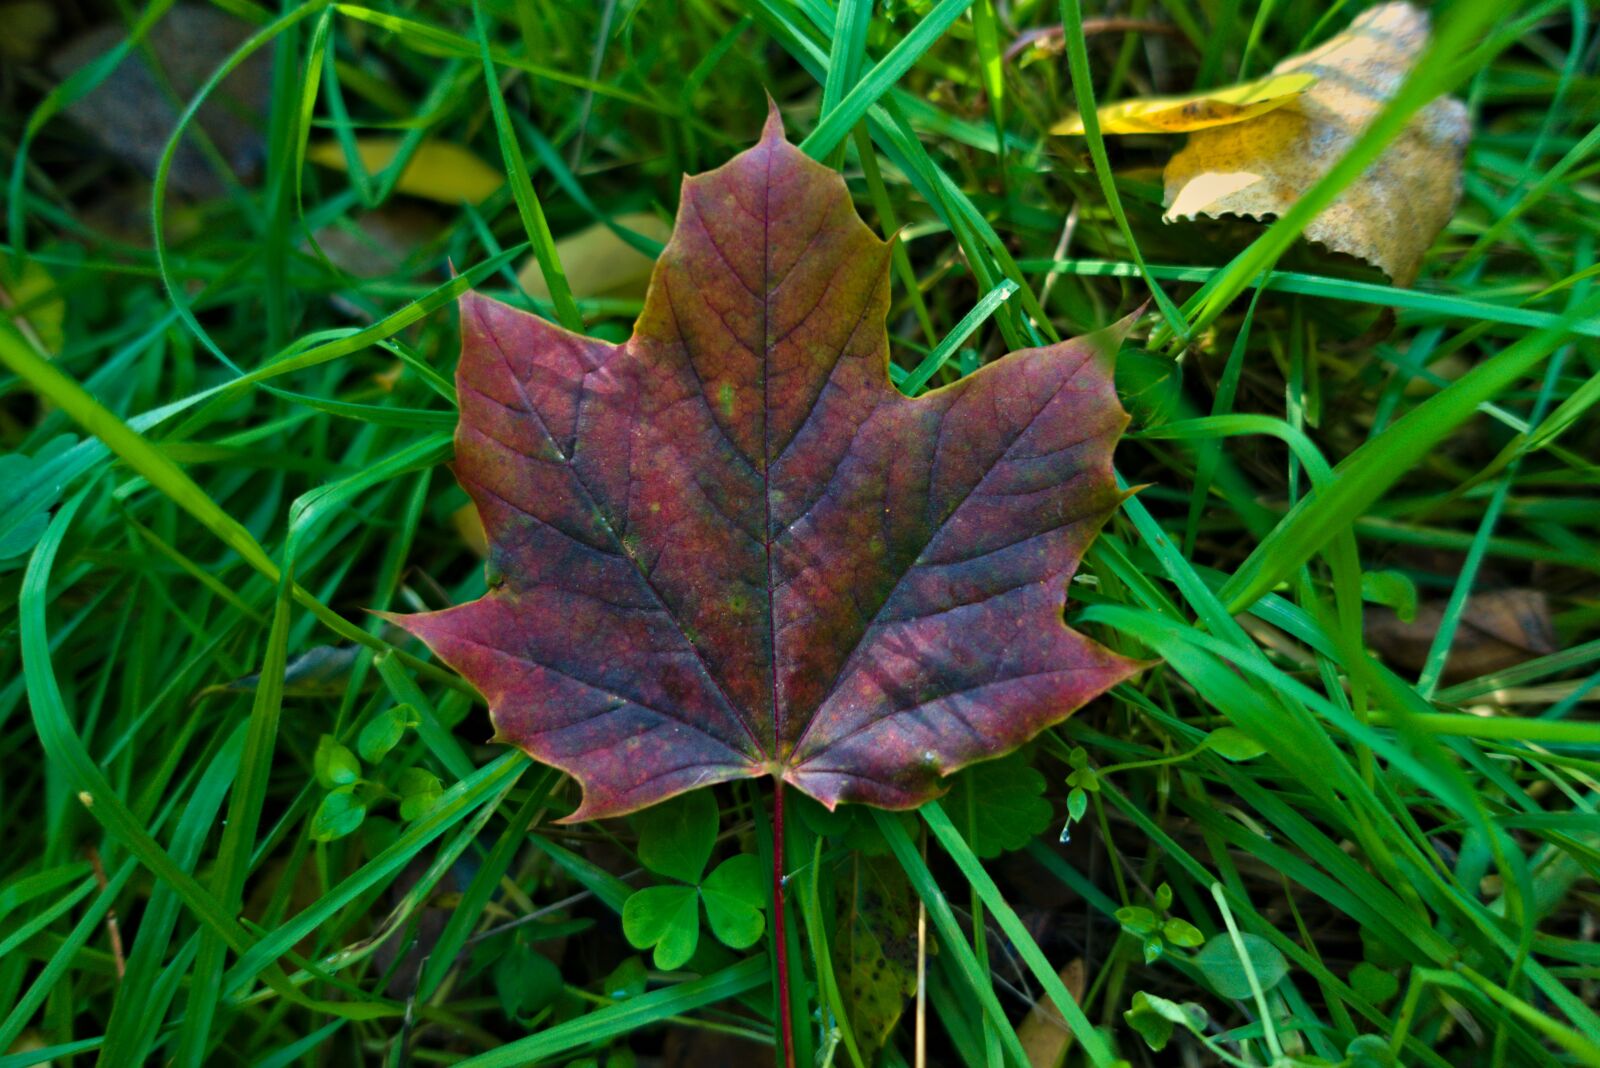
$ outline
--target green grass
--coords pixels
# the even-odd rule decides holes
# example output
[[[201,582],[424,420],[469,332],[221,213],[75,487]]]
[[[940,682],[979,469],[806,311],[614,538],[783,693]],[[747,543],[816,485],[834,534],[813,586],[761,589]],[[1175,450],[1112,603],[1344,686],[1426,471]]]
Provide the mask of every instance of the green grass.
[[[873,966],[842,903],[864,871],[886,881],[874,921],[897,929],[885,974],[922,988],[890,1028],[877,1063],[915,1064],[919,1030],[931,1064],[1019,1064],[1025,1017],[1052,1009],[1076,1031],[1067,1064],[1600,1065],[1600,505],[1599,113],[1596,26],[1583,3],[1448,3],[1435,11],[1436,47],[1351,155],[1290,215],[1272,224],[1162,224],[1158,171],[1175,140],[1048,137],[1051,122],[1093,101],[1228,83],[1337,32],[1358,6],[1165,0],[1086,9],[1076,0],[690,0],[606,3],[493,0],[271,5],[217,2],[252,29],[172,100],[187,127],[231,68],[259,70],[263,106],[224,113],[253,131],[260,166],[192,196],[192,135],[149,146],[149,171],[109,157],[73,118],[73,105],[186,10],[169,4],[77,5],[0,86],[0,160],[7,174],[0,333],[0,821],[0,1063],[480,1064],[768,1061],[782,1010],[793,1014],[802,1061],[864,1066],[873,1045],[848,997]],[[471,286],[611,340],[627,336],[639,295],[572,291],[559,242],[598,221],[650,256],[660,245],[611,217],[674,210],[680,176],[719,165],[758,134],[770,93],[792,139],[844,174],[869,225],[899,235],[890,326],[902,389],[939,385],[1013,349],[1095,329],[1154,299],[1117,372],[1133,422],[1117,463],[1133,496],[1083,562],[1067,616],[1108,643],[1163,662],[1033,744],[1050,818],[1024,817],[1026,848],[985,856],[972,808],[930,805],[919,816],[790,820],[792,1006],[774,1006],[771,941],[734,952],[708,938],[683,971],[634,966],[618,913],[633,890],[651,883],[630,821],[566,828],[574,784],[496,745],[471,690],[367,611],[431,608],[480,594],[484,571],[453,517],[467,500],[449,476],[455,297]],[[1410,290],[1296,237],[1416,109],[1441,90],[1467,101],[1475,124],[1460,208]],[[329,789],[319,738],[358,748],[369,725],[399,709],[398,744],[364,766],[374,804],[353,834],[313,836]],[[425,202],[396,191],[401,169],[430,138],[460,143],[511,179],[478,205]],[[1540,590],[1554,642],[1507,661],[1473,660],[1475,593]],[[764,786],[718,787],[720,851],[771,851]],[[127,27],[119,49],[59,84],[47,60],[95,9]],[[1436,611],[1408,657],[1372,622],[1410,588]],[[1018,31],[1066,24],[1060,52],[1004,55]],[[433,805],[404,819],[393,792],[437,777]],[[355,144],[378,135],[400,143],[388,167],[361,168]],[[1177,35],[1103,30],[1108,14],[1177,26]],[[348,174],[307,162],[308,144],[341,145]],[[539,262],[551,300],[524,291],[516,271]]]

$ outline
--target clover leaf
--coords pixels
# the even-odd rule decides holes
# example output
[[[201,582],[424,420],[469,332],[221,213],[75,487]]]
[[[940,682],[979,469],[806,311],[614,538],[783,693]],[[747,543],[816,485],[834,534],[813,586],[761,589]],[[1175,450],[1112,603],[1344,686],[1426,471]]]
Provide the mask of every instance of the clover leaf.
[[[622,914],[624,932],[631,944],[640,949],[653,948],[653,961],[660,970],[676,970],[688,962],[699,946],[702,905],[713,936],[730,948],[743,949],[755,944],[764,934],[766,898],[762,866],[753,854],[739,854],[725,861],[702,878],[716,840],[719,810],[710,791],[694,791],[639,814],[634,820],[640,836],[638,851],[640,860],[648,869],[676,881],[638,890],[625,901]]]

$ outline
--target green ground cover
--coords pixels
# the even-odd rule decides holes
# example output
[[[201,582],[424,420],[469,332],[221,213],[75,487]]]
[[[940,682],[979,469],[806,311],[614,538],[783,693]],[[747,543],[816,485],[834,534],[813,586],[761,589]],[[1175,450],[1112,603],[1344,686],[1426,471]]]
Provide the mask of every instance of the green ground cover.
[[[1174,140],[1051,137],[1051,124],[1093,101],[1214,86],[1256,74],[1347,24],[1355,4],[1165,0],[1082,10],[1077,0],[400,0],[47,5],[12,0],[0,96],[5,202],[0,270],[0,1064],[766,1064],[787,1011],[804,1064],[965,1064],[1600,1065],[1600,423],[1596,25],[1587,4],[1459,1],[1434,10],[1436,45],[1322,195],[1332,198],[1410,112],[1448,91],[1473,115],[1461,204],[1411,289],[1296,237],[1306,221],[1162,223],[1160,171]],[[790,1005],[775,1006],[771,935],[735,950],[705,931],[682,963],[629,945],[622,914],[638,890],[696,883],[731,857],[771,852],[767,782],[714,788],[714,806],[667,819],[554,826],[577,802],[571,781],[493,743],[477,696],[369,610],[417,611],[477,597],[486,583],[464,495],[450,477],[457,296],[470,286],[611,341],[627,337],[642,291],[621,277],[657,251],[683,176],[721,164],[758,135],[771,94],[795,143],[843,173],[869,226],[900,235],[889,329],[902,389],[951,381],[1006,351],[1101,327],[1155,296],[1117,371],[1132,424],[1117,461],[1132,497],[1084,560],[1066,612],[1074,627],[1160,664],[914,816],[804,811],[788,835]],[[113,28],[72,64],[69,43],[104,21]],[[432,155],[445,141],[479,160]]]

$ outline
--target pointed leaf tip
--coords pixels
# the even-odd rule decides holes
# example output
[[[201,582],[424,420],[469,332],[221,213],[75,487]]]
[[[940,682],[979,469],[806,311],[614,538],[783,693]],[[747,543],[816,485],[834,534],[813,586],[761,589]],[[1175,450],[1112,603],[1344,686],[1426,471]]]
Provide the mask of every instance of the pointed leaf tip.
[[[783,121],[779,106],[770,93],[767,93],[768,113],[764,123],[761,139],[763,142],[782,141],[786,140],[784,132]]]

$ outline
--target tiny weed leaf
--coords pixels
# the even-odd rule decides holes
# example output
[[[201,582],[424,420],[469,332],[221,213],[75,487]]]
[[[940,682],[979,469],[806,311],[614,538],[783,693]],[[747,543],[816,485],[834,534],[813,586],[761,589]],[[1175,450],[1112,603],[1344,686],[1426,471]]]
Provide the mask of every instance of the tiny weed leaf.
[[[631,944],[640,950],[654,947],[653,960],[658,969],[669,971],[682,967],[694,954],[699,938],[699,893],[694,887],[675,885],[644,888],[632,894],[623,904],[622,916],[624,933]]]
[[[371,764],[379,763],[402,739],[405,731],[416,719],[414,711],[409,705],[402,705],[381,712],[368,722],[359,735],[357,748],[361,759]]]
[[[1219,934],[1208,941],[1192,959],[1214,991],[1224,998],[1243,999],[1253,996],[1243,963],[1230,936],[1226,934]],[[1289,967],[1281,952],[1263,937],[1244,933],[1240,938],[1262,991],[1272,990],[1286,975]]]
[[[330,735],[324,734],[320,738],[314,754],[314,774],[319,784],[329,789],[350,785],[358,781],[361,773],[361,765],[354,754]]]
[[[1175,1025],[1180,1025],[1196,1033],[1202,1032],[1207,1022],[1207,1015],[1201,1007],[1192,1003],[1177,1003],[1141,991],[1134,994],[1131,1006],[1124,1014],[1124,1018],[1145,1040],[1151,1049],[1158,1052],[1164,1048],[1170,1039]]]
[[[396,791],[400,797],[400,815],[407,821],[414,820],[429,810],[443,793],[443,785],[437,776],[425,769],[413,767],[402,772],[396,784]]]
[[[63,484],[60,472],[65,466],[65,456],[77,440],[69,435],[60,435],[49,440],[30,457],[22,453],[0,454],[0,573],[21,566],[24,557],[42,537],[50,520],[50,510],[59,500]]]
[[[1088,801],[1088,795],[1084,787],[1074,787],[1068,794],[1068,804],[1069,822],[1077,822],[1082,820],[1086,812]]]
[[[310,832],[314,840],[326,842],[341,838],[355,831],[362,823],[366,815],[366,804],[358,795],[356,785],[337,787],[325,796],[312,818]]]
[[[634,821],[639,833],[638,855],[642,864],[654,872],[693,885],[699,882],[714,845],[718,827],[718,810],[712,791],[699,789],[639,814]]]
[[[1131,933],[1142,936],[1154,933],[1160,924],[1158,917],[1150,909],[1139,906],[1126,906],[1116,910],[1115,917],[1121,925]]]
[[[1176,946],[1188,949],[1197,948],[1204,944],[1205,938],[1202,932],[1192,924],[1180,918],[1169,918],[1163,922],[1161,933],[1166,940]]]
[[[642,959],[636,956],[630,956],[622,961],[602,982],[601,989],[603,996],[617,1000],[621,1000],[644,993],[647,987],[648,975]]]
[[[976,854],[990,860],[1004,852],[1023,848],[1050,824],[1052,817],[1051,804],[1044,797],[1046,781],[1043,775],[1029,766],[1022,754],[1012,754],[1003,758],[974,765],[954,777],[954,784],[943,805]]]
[[[1124,1012],[1124,1019],[1144,1040],[1150,1049],[1158,1052],[1164,1049],[1170,1040],[1174,1027],[1173,1022],[1164,1016],[1150,1009],[1145,1003],[1149,997],[1142,992],[1134,994],[1133,1007]]]
[[[789,145],[775,110],[759,143],[718,170],[685,180],[674,234],[657,262],[634,336],[621,345],[584,337],[482,296],[463,297],[455,473],[480,513],[497,582],[484,598],[442,611],[396,617],[487,698],[499,738],[580,779],[584,801],[568,822],[627,814],[707,783],[773,775],[829,806],[847,800],[906,810],[940,794],[951,771],[1011,751],[1141,667],[1064,626],[1066,585],[1093,536],[1125,497],[1114,482],[1110,455],[1128,420],[1113,391],[1111,364],[1131,321],[1086,337],[1014,353],[914,399],[890,385],[886,328],[891,248],[860,221],[842,177]]]
[[[1393,1068],[1399,1063],[1388,1040],[1372,1033],[1356,1037],[1346,1048],[1343,1068]]]
[[[806,795],[798,794],[790,800],[791,810],[811,832],[823,838],[834,839],[847,833],[855,824],[854,814],[850,806],[838,806],[831,810]]]
[[[755,944],[765,931],[765,921],[762,912],[766,902],[765,875],[758,858],[752,854],[740,854],[729,859],[712,871],[701,886],[701,894],[710,928],[720,941],[732,948],[741,949]]]
[[[496,963],[493,974],[494,984],[502,1009],[509,1020],[519,1021],[534,1015],[552,1003],[563,991],[562,975],[558,967],[544,955],[519,941],[514,941]]]
[[[1418,595],[1416,587],[1412,580],[1402,572],[1392,570],[1364,571],[1361,576],[1361,593],[1363,600],[1391,608],[1402,622],[1409,623],[1415,619],[1418,605]]]
[[[1364,960],[1380,969],[1392,971],[1405,967],[1410,961],[1396,949],[1395,944],[1379,932],[1364,926],[1360,930],[1359,935],[1362,946],[1362,955]]]
[[[1361,962],[1352,969],[1349,976],[1349,983],[1361,997],[1375,1005],[1381,1005],[1396,995],[1399,989],[1399,981],[1396,976],[1367,962]]]

